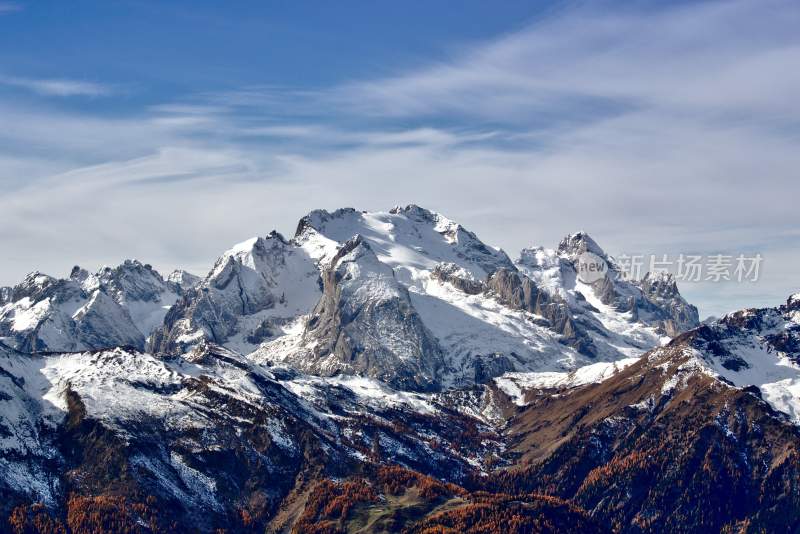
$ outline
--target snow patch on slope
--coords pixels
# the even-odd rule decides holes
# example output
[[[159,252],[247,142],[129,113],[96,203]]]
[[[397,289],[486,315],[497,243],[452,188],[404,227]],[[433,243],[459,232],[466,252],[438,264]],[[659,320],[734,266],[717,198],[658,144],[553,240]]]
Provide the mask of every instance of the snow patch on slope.
[[[570,372],[507,373],[494,379],[494,383],[504,392],[511,397],[518,406],[526,406],[525,393],[532,389],[548,389],[571,388],[594,383],[600,383],[625,368],[637,362],[640,358],[628,358],[613,362],[600,362],[584,366]]]

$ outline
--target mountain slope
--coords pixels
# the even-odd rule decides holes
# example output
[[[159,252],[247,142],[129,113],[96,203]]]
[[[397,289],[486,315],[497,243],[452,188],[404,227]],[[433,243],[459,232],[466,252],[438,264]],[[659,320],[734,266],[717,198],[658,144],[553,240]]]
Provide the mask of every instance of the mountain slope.
[[[14,506],[43,501],[55,514],[67,505],[67,495],[113,495],[125,498],[128,503],[162,507],[160,520],[212,530],[218,526],[240,525],[245,511],[254,526],[263,525],[293,492],[302,492],[319,477],[340,477],[354,474],[380,458],[391,457],[393,462],[452,480],[464,480],[485,455],[499,447],[489,427],[420,395],[400,394],[375,381],[312,378],[286,369],[269,369],[216,346],[199,347],[179,359],[167,361],[127,349],[31,356],[0,346],[0,491],[4,497],[2,511],[6,517]]]
[[[800,504],[798,478],[800,471],[800,432],[796,425],[792,378],[797,374],[797,301],[791,298],[786,305],[773,309],[747,310],[726,316],[717,323],[688,332],[662,348],[656,349],[603,381],[559,380],[541,381],[516,382],[519,403],[524,405],[512,418],[505,432],[509,449],[506,456],[518,466],[496,474],[490,486],[495,490],[544,492],[567,499],[588,511],[592,517],[612,525],[617,532],[721,532],[795,531],[800,525]]]
[[[774,366],[797,370],[798,298],[793,296],[783,307],[738,312],[684,334],[638,359],[596,363],[571,372],[512,373],[482,387],[431,394],[402,392],[374,379],[344,376],[314,377],[286,368],[260,364],[222,348],[201,344],[180,357],[165,360],[126,350],[31,356],[0,345],[0,394],[2,435],[0,486],[7,515],[14,506],[14,521],[69,521],[82,516],[74,508],[97,506],[94,495],[115,495],[106,513],[153,525],[152,530],[165,531],[189,524],[204,531],[223,526],[243,531],[315,531],[320,528],[427,531],[449,527],[476,533],[519,524],[518,532],[557,532],[567,530],[629,532],[782,532],[800,529],[800,431],[786,397],[764,394],[787,378],[772,373]],[[358,238],[343,255],[369,254]],[[30,507],[34,501],[50,503],[49,508]],[[77,496],[64,504],[67,492]]]

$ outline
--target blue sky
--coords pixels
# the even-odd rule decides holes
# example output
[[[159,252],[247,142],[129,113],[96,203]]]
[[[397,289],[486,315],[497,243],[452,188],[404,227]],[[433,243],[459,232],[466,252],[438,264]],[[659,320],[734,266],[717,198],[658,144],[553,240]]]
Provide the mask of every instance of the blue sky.
[[[763,254],[762,279],[756,284],[687,284],[681,288],[707,315],[750,305],[775,304],[799,289],[797,280],[800,107],[800,5],[790,0],[711,2],[286,2],[0,1],[0,179],[5,205],[0,215],[0,284],[12,284],[33,268],[63,276],[74,263],[93,268],[134,256],[164,270],[182,266],[202,274],[229,245],[275,228],[290,235],[298,218],[312,209],[348,206],[377,211],[412,202],[443,212],[514,256],[523,245],[554,246],[565,233],[584,228],[613,254]]]
[[[116,111],[201,91],[223,91],[251,85],[267,85],[301,88],[320,88],[354,79],[391,74],[399,68],[412,67],[422,61],[445,60],[461,46],[516,29],[558,7],[534,6],[529,2],[512,0],[495,7],[483,1],[410,3],[357,1],[349,2],[280,2],[244,1],[233,4],[216,1],[174,2],[119,1],[33,2],[3,2],[7,9],[0,41],[3,67],[17,76],[85,80],[114,85],[127,98],[113,102],[110,108]]]

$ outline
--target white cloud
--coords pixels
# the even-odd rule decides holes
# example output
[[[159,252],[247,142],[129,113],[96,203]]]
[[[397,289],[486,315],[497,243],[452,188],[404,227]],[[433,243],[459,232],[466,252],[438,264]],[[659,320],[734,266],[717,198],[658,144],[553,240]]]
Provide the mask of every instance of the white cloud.
[[[7,76],[0,76],[0,85],[4,85],[24,89],[43,96],[70,97],[75,96],[97,97],[110,95],[114,91],[108,86],[92,82],[63,79],[41,79]]]

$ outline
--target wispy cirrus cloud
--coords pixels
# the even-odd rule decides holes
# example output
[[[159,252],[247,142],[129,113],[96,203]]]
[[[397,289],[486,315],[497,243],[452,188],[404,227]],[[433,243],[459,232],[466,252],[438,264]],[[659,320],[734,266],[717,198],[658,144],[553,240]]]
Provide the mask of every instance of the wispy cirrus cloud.
[[[508,36],[469,51],[445,64],[437,64],[386,78],[348,84],[337,89],[334,96],[352,109],[378,116],[458,116],[530,126],[537,116],[557,123],[561,117],[587,120],[634,113],[643,108],[702,114],[704,118],[734,115],[758,114],[757,118],[773,118],[778,113],[800,117],[800,106],[794,96],[800,83],[800,73],[786,67],[800,60],[800,45],[796,30],[800,22],[800,7],[785,0],[737,0],[730,2],[707,2],[677,6],[612,12],[588,7],[564,12]]]
[[[109,96],[114,92],[111,86],[93,82],[65,79],[44,79],[8,76],[0,76],[0,85],[17,88],[32,92],[42,96],[69,97],[79,96],[90,97],[94,97]]]

